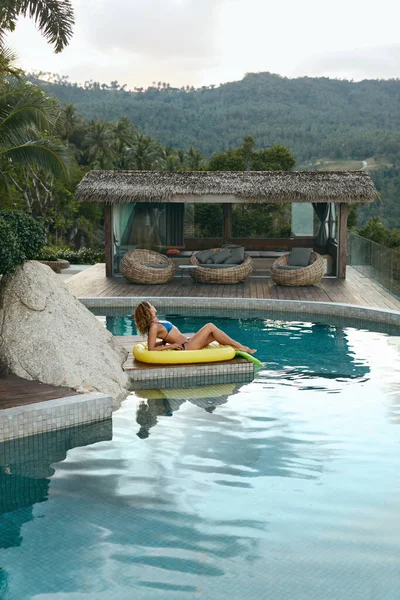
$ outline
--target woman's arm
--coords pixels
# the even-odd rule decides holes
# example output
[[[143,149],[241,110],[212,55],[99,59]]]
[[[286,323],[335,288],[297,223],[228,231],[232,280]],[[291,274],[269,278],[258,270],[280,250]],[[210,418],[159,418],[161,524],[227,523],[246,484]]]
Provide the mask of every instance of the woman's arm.
[[[148,335],[148,350],[154,351],[155,350],[162,350],[166,347],[164,346],[157,345],[157,341],[158,325],[154,323],[150,325],[150,327]]]
[[[182,349],[181,344],[177,344],[159,345],[161,343],[157,343],[157,338],[158,328],[157,324],[152,324],[150,327],[148,337],[148,351],[160,351],[173,349],[180,350]]]

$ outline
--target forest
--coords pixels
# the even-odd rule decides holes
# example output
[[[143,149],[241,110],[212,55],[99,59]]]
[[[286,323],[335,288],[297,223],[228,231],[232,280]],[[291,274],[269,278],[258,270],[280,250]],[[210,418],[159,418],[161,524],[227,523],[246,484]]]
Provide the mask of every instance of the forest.
[[[256,147],[266,149],[278,143],[290,149],[296,161],[296,169],[319,169],[319,159],[328,158],[347,168],[346,161],[375,159],[374,167],[370,171],[382,200],[374,206],[360,209],[360,223],[364,224],[370,216],[379,217],[389,227],[400,226],[400,80],[366,80],[361,82],[324,78],[305,77],[292,79],[269,73],[249,73],[240,81],[211,86],[174,88],[165,82],[155,82],[147,89],[139,88],[129,91],[115,80],[109,84],[88,81],[81,85],[70,82],[68,78],[48,73],[39,72],[28,75],[29,80],[62,103],[72,103],[85,120],[117,121],[125,117],[145,134],[156,139],[163,145],[184,151],[194,146],[207,159],[215,153],[239,147],[246,135],[254,136]]]
[[[238,146],[245,135],[252,135],[261,149],[278,143],[290,148],[298,164],[312,161],[320,157],[364,159],[376,155],[397,155],[400,149],[400,80],[372,80],[357,82],[324,78],[312,78],[306,77],[291,79],[268,73],[249,73],[240,81],[208,87],[194,88],[185,87],[178,89],[160,82],[146,89],[128,90],[115,81],[110,85],[88,82],[81,86],[58,76],[39,72],[30,75],[30,79],[63,102],[74,104],[79,112],[87,119],[93,118],[114,121],[126,116],[147,134],[159,140],[162,144],[184,149],[194,144],[206,158],[214,153]]]

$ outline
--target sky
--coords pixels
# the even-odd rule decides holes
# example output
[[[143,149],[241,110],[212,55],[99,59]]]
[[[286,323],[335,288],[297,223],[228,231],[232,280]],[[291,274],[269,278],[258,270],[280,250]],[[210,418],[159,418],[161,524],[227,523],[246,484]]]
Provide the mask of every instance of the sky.
[[[317,0],[287,0],[283,2],[264,0],[72,0],[76,19],[73,38],[66,50],[56,56],[30,20],[20,19],[15,32],[8,36],[8,43],[17,53],[20,66],[28,71],[38,70],[69,76],[71,81],[83,82],[90,79],[106,83],[115,80],[131,89],[150,86],[153,81],[167,82],[174,86],[191,85],[198,86],[222,83],[242,79],[246,72],[267,71],[289,77],[318,76],[359,80],[367,78],[400,78],[400,3],[396,0],[337,0],[329,5]]]

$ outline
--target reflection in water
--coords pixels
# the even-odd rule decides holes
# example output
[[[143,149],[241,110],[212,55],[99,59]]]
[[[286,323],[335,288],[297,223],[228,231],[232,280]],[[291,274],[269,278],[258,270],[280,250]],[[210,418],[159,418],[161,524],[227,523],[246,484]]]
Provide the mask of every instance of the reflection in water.
[[[273,476],[306,478],[313,478],[323,471],[322,463],[329,457],[329,453],[319,447],[317,456],[314,456],[315,446],[288,434],[280,435],[276,432],[283,426],[277,419],[263,417],[262,421],[247,429],[248,435],[241,441],[240,458],[237,457],[238,451],[236,423],[229,423],[225,428],[224,423],[215,414],[212,423],[207,422],[208,427],[205,446],[203,448],[199,442],[203,435],[199,433],[196,440],[191,439],[191,447],[196,446],[197,464],[189,463],[185,453],[184,462],[179,461],[180,469],[201,472],[210,472],[249,478],[264,476]],[[139,401],[136,413],[136,420],[140,427],[137,436],[142,439],[148,438],[151,430],[158,422],[158,417],[172,416],[187,401],[212,415],[217,407],[227,403],[230,398],[242,391],[243,384],[223,384],[212,386],[205,386],[201,388],[150,390],[135,392],[142,398],[147,397],[147,402]],[[211,468],[206,464],[212,447],[213,460],[221,461],[219,466],[213,464]],[[307,451],[309,460],[303,462],[299,457]],[[244,404],[242,413],[246,414],[246,405]],[[251,466],[251,471],[246,471]]]
[[[112,439],[112,419],[51,432],[40,435],[22,438],[0,443],[0,548],[7,548],[21,545],[22,539],[20,532],[23,524],[33,519],[32,512],[33,504],[47,500],[50,480],[55,471],[51,465],[65,459],[67,451],[74,447],[90,445],[97,442]]]
[[[229,397],[239,392],[240,388],[240,384],[222,384],[211,386],[204,386],[200,388],[182,389],[177,388],[171,389],[158,389],[137,391],[136,395],[142,398],[146,398],[148,402],[140,402],[136,414],[136,421],[141,426],[137,434],[139,438],[146,439],[150,434],[150,429],[156,425],[158,416],[173,416],[173,413],[179,410],[180,406],[187,401],[203,409],[209,413],[213,413],[217,406],[224,404],[228,401]]]

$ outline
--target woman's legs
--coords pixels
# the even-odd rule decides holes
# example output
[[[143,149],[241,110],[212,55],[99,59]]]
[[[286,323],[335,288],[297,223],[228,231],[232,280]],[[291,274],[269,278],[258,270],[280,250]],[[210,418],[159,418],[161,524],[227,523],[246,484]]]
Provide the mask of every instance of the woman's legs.
[[[253,354],[255,351],[239,343],[231,338],[214,324],[213,323],[209,323],[203,327],[192,337],[190,341],[185,344],[185,349],[190,350],[195,350],[203,348],[213,341],[217,341],[220,345],[229,345],[237,349],[245,351]]]

